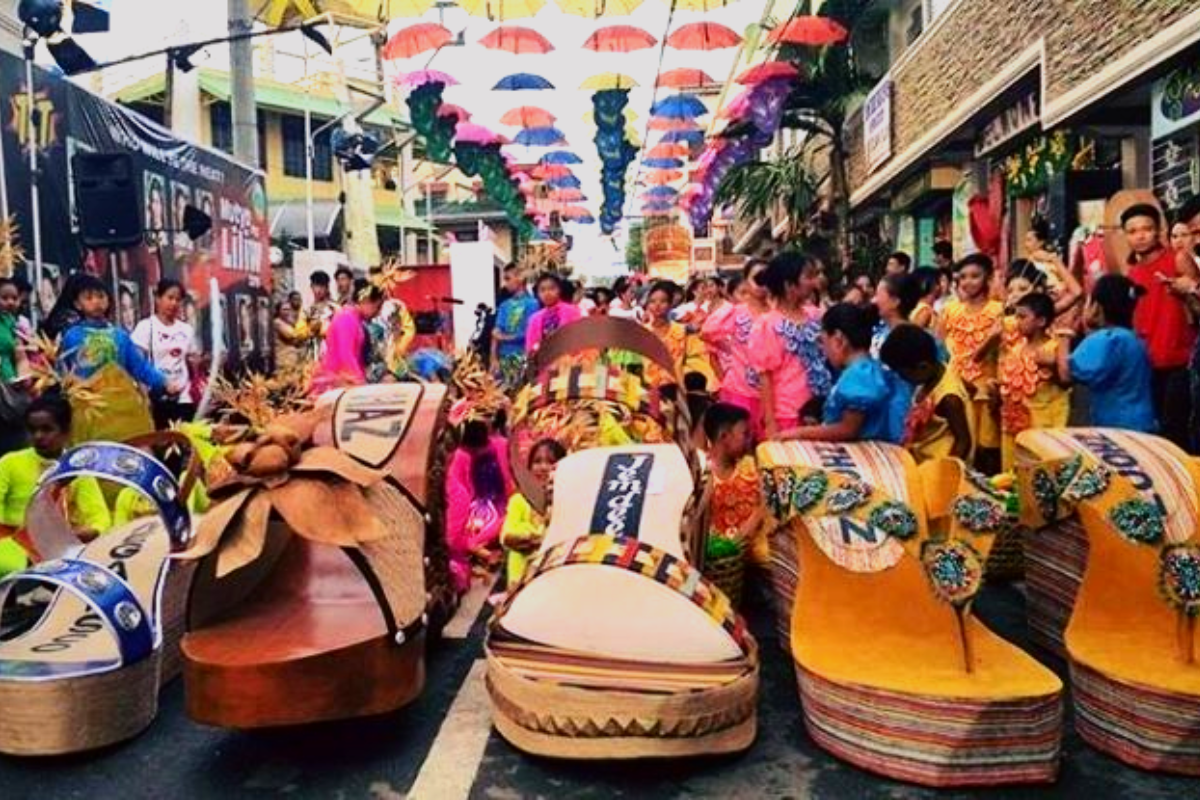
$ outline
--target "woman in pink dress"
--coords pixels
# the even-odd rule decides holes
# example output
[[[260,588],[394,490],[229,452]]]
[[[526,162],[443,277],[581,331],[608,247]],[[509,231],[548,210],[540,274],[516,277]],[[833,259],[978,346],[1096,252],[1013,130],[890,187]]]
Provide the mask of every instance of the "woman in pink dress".
[[[721,376],[719,399],[723,402],[744,408],[751,416],[751,428],[759,436],[764,428],[761,402],[761,378],[751,359],[751,336],[756,321],[769,310],[767,289],[757,281],[767,267],[766,262],[758,259],[748,261],[743,271],[743,280],[735,292],[735,302],[724,304],[705,320],[701,333],[702,338],[716,356]]]
[[[451,573],[457,590],[462,594],[469,588],[472,575],[472,559],[488,562],[499,557],[499,536],[507,511],[508,498],[513,494],[515,485],[508,462],[508,443],[504,437],[491,431],[489,421],[470,419],[463,423],[460,442],[451,459],[446,478],[446,537],[450,558]]]
[[[819,264],[800,254],[784,253],[774,258],[758,280],[768,288],[775,307],[757,319],[750,337],[750,364],[760,375],[764,434],[769,439],[799,424],[805,407],[812,399],[827,397],[832,387],[832,376],[820,345],[820,308],[811,303],[820,273]]]
[[[331,320],[325,339],[325,350],[312,381],[312,392],[318,395],[335,388],[366,384],[366,369],[370,341],[365,325],[380,312],[384,299],[384,293],[379,287],[365,280],[355,281],[354,294],[355,302],[340,309]]]
[[[526,335],[526,353],[531,356],[537,351],[543,339],[565,326],[582,318],[582,313],[578,306],[563,300],[563,281],[559,276],[552,273],[546,273],[540,276],[536,284],[536,294],[543,308],[531,316]]]

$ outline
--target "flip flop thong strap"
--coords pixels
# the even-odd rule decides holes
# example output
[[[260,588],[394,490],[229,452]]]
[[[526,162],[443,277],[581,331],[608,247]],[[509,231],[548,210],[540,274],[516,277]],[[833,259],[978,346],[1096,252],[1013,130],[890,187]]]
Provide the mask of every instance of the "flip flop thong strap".
[[[169,469],[155,458],[132,446],[116,443],[96,442],[82,445],[67,451],[42,478],[28,511],[26,526],[33,542],[44,558],[59,558],[74,551],[80,545],[56,491],[77,478],[90,477],[113,482],[136,491],[153,504],[169,535],[173,552],[185,550],[192,535],[191,518],[186,506],[186,499]]]
[[[40,583],[68,592],[82,601],[97,614],[118,642],[122,666],[145,659],[159,643],[151,618],[128,583],[112,570],[91,562],[74,559],[55,559],[38,565],[26,571],[9,575],[0,580],[0,609],[4,606],[9,594],[18,583]]]
[[[521,581],[510,591],[494,618],[501,619],[521,592],[542,574],[568,566],[585,564],[624,570],[647,578],[682,596],[698,607],[725,630],[743,652],[749,654],[753,648],[744,620],[735,612],[728,597],[702,576],[698,570],[678,557],[633,538],[602,535],[590,535],[556,545],[543,552],[528,568]]]
[[[135,448],[175,448],[186,454],[186,464],[182,475],[178,478],[180,498],[186,503],[200,477],[203,466],[196,448],[186,434],[178,431],[171,430],[150,433],[127,440],[125,444]]]

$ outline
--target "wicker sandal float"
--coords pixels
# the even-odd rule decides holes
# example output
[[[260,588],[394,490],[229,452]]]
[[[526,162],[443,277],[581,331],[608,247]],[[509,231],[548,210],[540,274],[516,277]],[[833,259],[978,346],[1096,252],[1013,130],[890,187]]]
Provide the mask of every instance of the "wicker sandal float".
[[[234,475],[209,489],[217,502],[198,528],[195,543],[184,556],[200,561],[190,607],[190,627],[182,645],[188,714],[199,722],[223,727],[248,728],[299,724],[384,713],[401,708],[423,689],[425,646],[435,614],[442,623],[447,609],[440,599],[447,576],[444,549],[427,546],[430,539],[440,538],[428,523],[425,486],[437,467],[435,453],[444,413],[444,389],[410,383],[348,389],[318,413],[274,426],[252,444],[229,453]],[[227,612],[212,613],[211,602],[236,598]]]
[[[1030,625],[1051,643],[1061,641],[1070,664],[1076,727],[1082,738],[1096,748],[1136,767],[1200,776],[1200,666],[1197,662],[1197,618],[1200,607],[1200,465],[1170,443],[1157,437],[1117,430],[1069,429],[1026,432],[1017,440],[1024,458],[1021,473],[1022,506],[1034,531],[1028,543],[1031,587]]]
[[[815,742],[843,760],[888,777],[938,787],[1050,782],[1057,775],[1061,728],[1061,681],[1029,656],[995,635],[970,614],[994,534],[1007,523],[1004,506],[957,461],[930,462],[918,469],[904,450],[883,444],[768,443],[758,453],[768,504],[785,530],[772,539],[790,536],[797,563],[788,571],[776,567],[776,590],[795,591],[794,597],[780,597],[777,605],[793,609],[787,616],[806,728]]]
[[[529,753],[572,759],[628,759],[723,753],[746,749],[755,737],[758,670],[756,644],[726,598],[687,562],[680,527],[694,487],[688,463],[675,444],[590,449],[567,457],[556,469],[554,506],[541,551],[496,614],[487,640],[488,682],[497,730],[514,746]]]
[[[165,465],[132,446],[91,442],[68,451],[43,479],[27,519],[29,536],[43,560],[29,570],[0,580],[0,609],[16,590],[41,584],[55,593],[33,628],[0,645],[0,752],[17,755],[51,755],[91,750],[131,738],[146,728],[156,716],[160,685],[178,672],[178,642],[182,633],[190,569],[168,560],[170,553],[187,547],[192,525],[183,500],[196,474],[192,466],[181,489]],[[136,490],[156,508],[157,516],[138,519],[81,547],[62,511],[70,482],[81,477],[97,478]]]

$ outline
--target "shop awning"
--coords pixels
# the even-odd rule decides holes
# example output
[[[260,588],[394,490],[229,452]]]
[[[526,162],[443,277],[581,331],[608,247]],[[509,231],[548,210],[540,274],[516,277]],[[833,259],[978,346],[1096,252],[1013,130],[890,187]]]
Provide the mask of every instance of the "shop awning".
[[[271,238],[302,239],[307,237],[308,228],[306,203],[302,200],[282,203],[273,207],[271,213]],[[327,200],[320,200],[313,203],[314,236],[325,240],[331,236],[342,210],[340,202]]]

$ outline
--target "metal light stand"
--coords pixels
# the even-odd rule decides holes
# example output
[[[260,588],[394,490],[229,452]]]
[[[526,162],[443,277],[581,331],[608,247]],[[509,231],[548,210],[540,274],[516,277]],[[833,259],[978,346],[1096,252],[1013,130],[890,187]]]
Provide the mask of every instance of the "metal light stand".
[[[43,256],[40,209],[40,168],[38,158],[38,135],[40,127],[40,113],[36,106],[36,95],[34,87],[34,66],[35,50],[38,40],[37,34],[27,27],[24,32],[23,50],[25,67],[26,93],[28,115],[27,132],[29,155],[30,187],[34,268],[33,285],[40,288],[43,275]],[[31,320],[36,325],[40,321],[36,302],[31,304]]]

